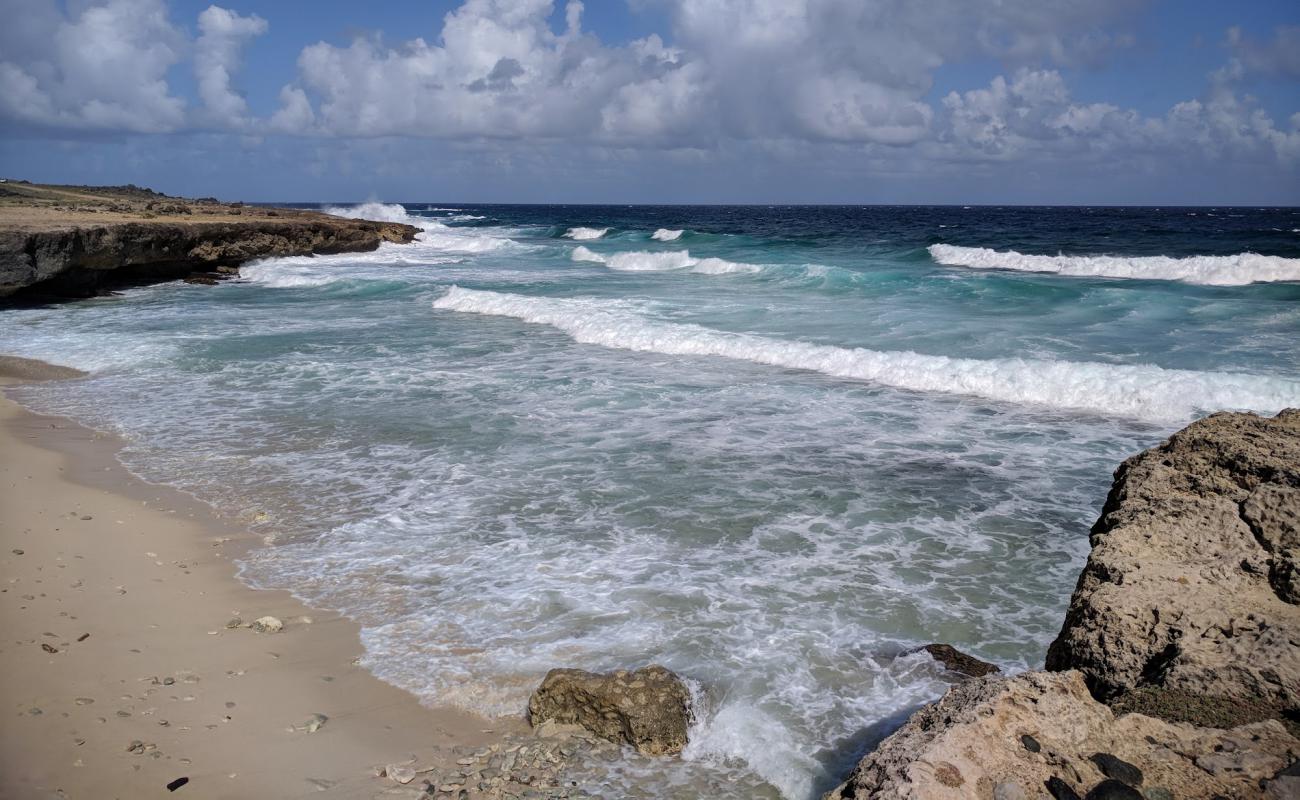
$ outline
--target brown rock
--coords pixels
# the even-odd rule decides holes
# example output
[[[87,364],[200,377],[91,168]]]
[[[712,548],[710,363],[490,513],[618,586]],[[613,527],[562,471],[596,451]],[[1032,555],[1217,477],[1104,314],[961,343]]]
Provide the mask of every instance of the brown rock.
[[[992,663],[986,662],[962,652],[947,644],[933,643],[908,651],[904,655],[925,651],[936,661],[946,667],[949,671],[970,677],[978,677],[1001,672],[1000,668]]]
[[[645,755],[678,754],[687,743],[687,732],[691,719],[690,696],[686,686],[678,676],[662,666],[652,665],[632,672],[624,671],[602,674],[573,669],[552,669],[529,700],[529,718],[532,725],[538,726],[547,721],[580,725],[608,741],[630,744]]]
[[[1127,460],[1119,469],[1104,509],[1091,534],[1092,552],[1074,593],[1063,629],[1048,651],[1048,670],[1080,669],[1099,698],[1112,699],[1146,688],[1170,690],[1188,697],[1216,698],[1223,705],[1272,706],[1280,712],[1300,708],[1300,610],[1296,566],[1300,550],[1300,410],[1287,410],[1272,418],[1221,412],[1194,423],[1159,446]]]
[[[1030,672],[1009,679],[997,676],[968,680],[954,686],[941,700],[915,713],[908,722],[859,763],[845,783],[825,795],[825,800],[954,800],[992,796],[997,786],[1031,787],[1031,796],[1044,795],[1049,779],[1081,796],[1107,780],[1094,756],[1104,753],[1144,779],[1144,785],[1165,788],[1177,798],[1262,797],[1261,780],[1279,774],[1300,752],[1300,743],[1278,721],[1270,720],[1225,731],[1170,723],[1136,714],[1116,718],[1109,708],[1091,697],[1080,672]],[[1020,739],[1027,734],[1041,745],[1039,752],[1027,750]]]

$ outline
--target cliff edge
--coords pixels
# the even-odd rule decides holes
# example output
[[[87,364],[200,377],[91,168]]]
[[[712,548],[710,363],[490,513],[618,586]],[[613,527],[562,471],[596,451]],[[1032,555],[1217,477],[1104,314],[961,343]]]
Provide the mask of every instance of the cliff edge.
[[[0,299],[17,295],[60,298],[89,296],[114,285],[177,279],[200,273],[195,279],[206,283],[214,278],[203,273],[225,272],[245,261],[262,257],[370,251],[384,242],[410,242],[419,229],[405,224],[340,218],[314,211],[267,207],[170,197],[136,187],[87,187],[43,185],[9,181],[0,184]]]

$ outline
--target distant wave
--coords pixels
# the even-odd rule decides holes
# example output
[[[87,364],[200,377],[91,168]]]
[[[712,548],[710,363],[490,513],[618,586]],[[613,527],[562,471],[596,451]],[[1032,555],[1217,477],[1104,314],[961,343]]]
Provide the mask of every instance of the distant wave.
[[[936,244],[928,248],[934,262],[948,266],[1053,273],[1070,276],[1180,281],[1208,285],[1242,285],[1259,282],[1300,281],[1300,259],[1245,253],[1229,256],[1193,256],[1178,258],[1163,256],[1104,256],[1028,255],[1013,251],[996,251],[992,249]]]
[[[716,356],[786,368],[814,371],[837,377],[864,380],[907,390],[981,396],[993,400],[1092,411],[1107,414],[1159,420],[1187,419],[1206,410],[1245,409],[1269,413],[1300,403],[1300,381],[1235,373],[1172,370],[1150,365],[1124,365],[1015,358],[983,360],[833,346],[717,331],[697,325],[668,323],[574,299],[549,299],[452,287],[432,305],[436,309],[509,317],[559,329],[579,342],[626,350],[677,355]]]
[[[762,267],[752,264],[733,262],[718,258],[694,258],[686,250],[658,252],[640,251],[624,252],[607,255],[597,253],[580,245],[572,253],[572,260],[600,263],[615,271],[672,271],[688,269],[694,273],[708,274],[753,273],[761,271]]]
[[[659,228],[651,236],[652,239],[665,242],[678,240],[682,235],[684,231],[680,229],[675,230],[671,229]]]
[[[572,227],[562,236],[576,240],[592,240],[602,238],[611,228]]]

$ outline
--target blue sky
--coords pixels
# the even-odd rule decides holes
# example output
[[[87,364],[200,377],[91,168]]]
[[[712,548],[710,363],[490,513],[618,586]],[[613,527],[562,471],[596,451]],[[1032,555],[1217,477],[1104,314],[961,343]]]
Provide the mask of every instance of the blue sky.
[[[159,0],[0,0],[5,20],[20,21],[0,32],[0,174],[41,181],[142,184],[173,193],[259,200],[442,200],[466,202],[1300,203],[1300,7],[1293,2],[1190,2],[1022,0],[613,0],[586,3],[515,0],[358,3]]]

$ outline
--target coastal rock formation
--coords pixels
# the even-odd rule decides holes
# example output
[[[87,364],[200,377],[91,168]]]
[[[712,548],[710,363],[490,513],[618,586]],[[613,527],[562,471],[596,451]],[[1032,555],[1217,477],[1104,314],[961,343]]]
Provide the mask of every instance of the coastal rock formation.
[[[539,726],[548,721],[579,725],[609,741],[629,744],[645,755],[676,754],[687,744],[687,732],[691,718],[689,691],[681,679],[665,667],[652,665],[632,672],[622,670],[604,675],[573,669],[552,669],[529,700],[529,718],[532,725]]]
[[[922,651],[926,652],[937,662],[941,664],[949,671],[967,677],[981,677],[1002,671],[998,666],[981,660],[960,651],[950,645],[941,643],[933,643],[909,651],[903,655],[908,655]]]
[[[940,701],[921,710],[858,765],[845,783],[825,795],[825,800],[951,800],[999,797],[1160,797],[1193,798],[1266,796],[1260,785],[1288,778],[1282,774],[1300,755],[1300,743],[1276,719],[1225,730],[1175,724],[1133,713],[1116,718],[1108,707],[1092,698],[1079,671],[1057,673],[1033,672],[1011,678],[991,677],[966,681],[954,687]]]
[[[24,291],[54,296],[88,296],[104,285],[191,277],[191,282],[209,282],[216,276],[202,275],[262,257],[370,251],[385,241],[409,242],[419,230],[404,224],[339,218],[313,211],[263,208],[174,199],[132,187],[113,189],[13,185],[0,204],[0,298]]]
[[[1063,629],[1048,651],[1048,670],[1081,669],[1095,695],[1111,700],[1138,690],[1162,690],[1200,698],[1221,698],[1232,705],[1271,706],[1282,712],[1300,710],[1300,597],[1296,567],[1300,554],[1300,410],[1287,410],[1273,418],[1222,412],[1193,423],[1161,445],[1127,460],[1119,469],[1102,514],[1091,533],[1092,551],[1072,598]]]
[[[1300,797],[1300,596],[1296,566],[1300,551],[1300,410],[1287,410],[1272,418],[1240,413],[1219,413],[1192,424],[1161,445],[1127,460],[1119,469],[1102,514],[1091,533],[1092,552],[1072,598],[1067,618],[1047,657],[1047,671],[972,679],[954,686],[941,700],[924,708],[859,763],[845,783],[825,796],[827,800],[913,798],[1127,798]]]

